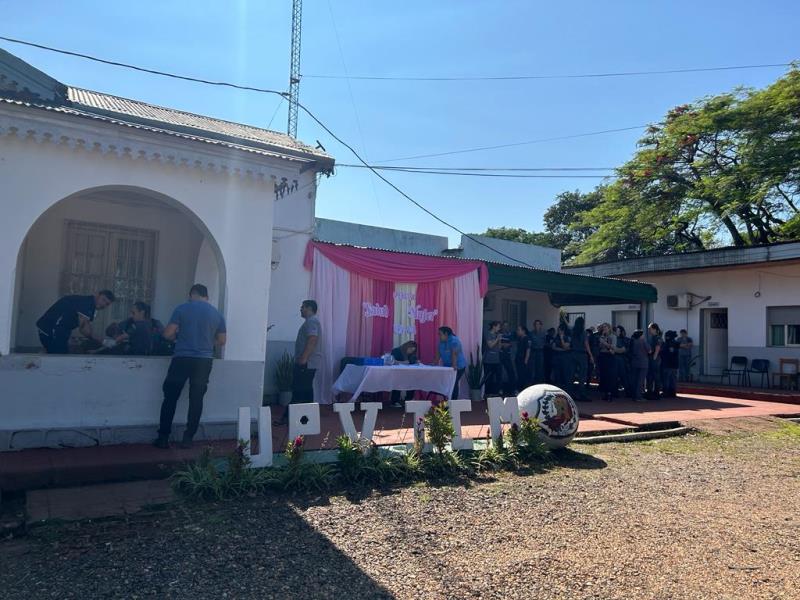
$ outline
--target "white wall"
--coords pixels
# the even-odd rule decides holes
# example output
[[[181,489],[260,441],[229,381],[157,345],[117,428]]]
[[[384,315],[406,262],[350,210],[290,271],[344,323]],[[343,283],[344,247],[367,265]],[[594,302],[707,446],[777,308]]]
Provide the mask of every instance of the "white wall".
[[[195,266],[203,236],[184,214],[157,201],[136,205],[114,201],[114,192],[109,192],[85,197],[71,198],[58,203],[37,220],[27,236],[24,251],[21,296],[17,305],[18,324],[14,347],[38,347],[39,343],[35,322],[59,296],[59,284],[64,241],[65,221],[70,220],[133,227],[155,231],[158,235],[156,257],[154,298],[152,305],[154,317],[166,322],[175,306],[184,301],[195,276]],[[216,264],[216,258],[211,253],[211,258]]]
[[[483,318],[485,323],[492,321],[503,321],[504,317],[502,313],[503,300],[518,300],[527,302],[527,328],[532,329],[534,320],[538,319],[542,321],[546,331],[549,327],[558,327],[559,309],[551,304],[547,293],[515,289],[507,289],[490,287],[489,293],[484,301],[484,307],[490,304],[492,310],[484,310]]]
[[[771,360],[775,369],[779,357],[800,357],[800,348],[772,348],[767,346],[767,306],[800,306],[800,266],[796,264],[775,265],[763,263],[744,267],[721,269],[706,269],[676,274],[652,273],[637,274],[636,278],[653,284],[658,289],[658,301],[653,307],[653,319],[664,331],[686,329],[697,345],[701,343],[701,308],[726,308],[728,313],[728,334],[729,356],[739,354],[754,358],[765,358]],[[675,310],[666,307],[667,295],[687,293],[688,291],[701,297],[712,296],[709,300],[690,310]],[[600,321],[611,321],[611,310],[624,310],[628,305],[595,307],[568,306],[570,312],[586,311],[589,325]],[[756,298],[755,293],[760,291],[760,296]]]
[[[301,302],[309,297],[311,273],[302,266],[307,245],[313,235],[316,186],[313,182],[313,174],[304,172],[299,181],[299,191],[294,194],[277,199],[274,204],[274,229],[272,237],[275,242],[273,248],[276,254],[277,266],[271,270],[272,281],[269,299],[270,310],[268,323],[272,327],[267,334],[265,374],[265,390],[275,391],[273,380],[274,363],[286,351],[292,353],[297,332],[302,322],[299,312]]]
[[[0,179],[3,183],[3,205],[15,208],[6,212],[0,227],[0,353],[7,353],[10,346],[13,300],[17,258],[21,244],[36,220],[49,208],[66,197],[94,188],[148,189],[191,214],[192,222],[216,241],[224,258],[226,273],[226,311],[229,342],[225,357],[236,360],[264,361],[270,276],[273,195],[270,181],[251,180],[218,170],[222,161],[227,169],[244,161],[236,151],[199,147],[199,143],[191,143],[135,132],[121,132],[118,127],[75,120],[42,124],[39,120],[56,119],[50,114],[27,124],[33,118],[23,111],[3,108],[0,112],[0,122],[4,117],[3,111],[16,112],[19,132],[26,128],[53,129],[65,138],[83,141],[74,147],[39,141],[12,134],[0,137]],[[134,148],[121,156],[92,151],[95,137],[104,140],[114,137],[119,147],[129,143]],[[168,152],[187,152],[187,143],[198,160],[196,169],[170,162]],[[288,171],[275,158],[274,171],[280,176]],[[213,161],[214,168],[211,172],[204,166]],[[61,139],[50,133],[50,139]]]

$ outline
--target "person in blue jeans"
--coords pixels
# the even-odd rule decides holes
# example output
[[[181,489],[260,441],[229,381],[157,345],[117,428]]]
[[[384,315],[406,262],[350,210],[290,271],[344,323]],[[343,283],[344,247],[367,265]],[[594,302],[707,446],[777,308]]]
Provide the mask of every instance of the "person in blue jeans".
[[[181,444],[181,448],[189,448],[199,425],[203,407],[203,402],[212,368],[215,348],[223,346],[227,340],[225,319],[210,303],[206,286],[196,283],[190,290],[189,301],[177,307],[163,333],[164,339],[175,340],[175,350],[163,386],[164,397],[161,409],[158,436],[152,445],[164,449],[169,448],[169,439],[177,403],[185,384],[189,381],[189,404],[187,424]]]
[[[457,374],[451,398],[457,398],[460,380],[464,374],[466,367],[466,361],[461,342],[450,327],[444,326],[439,328],[438,332],[439,336],[439,342],[437,350],[437,363],[441,366],[450,367],[455,369]]]

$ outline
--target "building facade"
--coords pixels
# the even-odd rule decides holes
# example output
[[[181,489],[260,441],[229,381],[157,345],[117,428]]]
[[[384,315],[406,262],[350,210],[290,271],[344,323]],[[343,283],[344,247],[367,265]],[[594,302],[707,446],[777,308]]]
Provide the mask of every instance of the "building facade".
[[[200,436],[233,438],[238,407],[261,405],[273,267],[273,229],[302,230],[312,219],[317,174],[332,170],[332,158],[281,134],[67,86],[0,50],[0,176],[4,214],[0,232],[0,450],[37,446],[79,445],[150,440],[157,422],[168,358],[41,354],[35,322],[59,296],[111,289],[119,300],[109,309],[98,314],[95,331],[124,318],[135,300],[151,303],[154,317],[166,321],[194,282],[205,283],[227,320],[229,342],[214,366]],[[179,425],[186,416],[180,408],[175,421]],[[282,251],[291,256],[290,243]]]
[[[565,309],[570,313],[586,315],[587,323],[593,324],[605,321],[630,327],[642,316],[648,322],[656,322],[663,331],[686,329],[694,342],[694,374],[712,380],[726,368],[733,356],[770,360],[771,371],[777,371],[781,358],[800,359],[800,241],[753,247],[720,249],[676,255],[616,261],[566,269],[572,273],[646,281],[658,289],[658,301],[652,305],[652,312],[640,316],[639,306],[627,304],[603,306],[570,305]]]

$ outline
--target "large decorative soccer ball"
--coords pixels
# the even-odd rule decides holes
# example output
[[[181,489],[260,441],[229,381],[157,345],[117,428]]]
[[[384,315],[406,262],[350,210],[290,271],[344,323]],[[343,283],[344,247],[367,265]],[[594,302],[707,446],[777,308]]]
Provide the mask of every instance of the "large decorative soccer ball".
[[[563,390],[555,386],[547,384],[539,384],[527,388],[518,395],[518,403],[520,415],[526,412],[530,418],[537,418],[540,422],[540,435],[549,448],[564,448],[574,437],[578,429],[579,419],[578,407],[570,396]]]

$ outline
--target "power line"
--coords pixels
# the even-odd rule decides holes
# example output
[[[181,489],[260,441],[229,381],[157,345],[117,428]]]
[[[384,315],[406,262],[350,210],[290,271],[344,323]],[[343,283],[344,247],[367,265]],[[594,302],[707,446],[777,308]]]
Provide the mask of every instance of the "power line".
[[[657,70],[630,71],[574,74],[530,75],[486,76],[380,76],[360,75],[302,74],[303,78],[389,81],[414,82],[453,82],[476,81],[503,81],[536,80],[577,79],[602,78],[672,74],[727,71],[785,67],[792,66],[792,62],[778,63],[745,65]]]
[[[1,40],[71,56],[81,58],[108,65],[122,67],[141,72],[158,75],[174,79],[189,81],[209,85],[262,93],[275,94],[288,99],[289,93],[265,88],[243,85],[220,81],[216,81],[181,75],[171,73],[137,66],[125,63],[103,59],[94,56],[47,46],[40,44],[3,36],[0,36]]]
[[[431,217],[442,224],[474,242],[515,263],[521,264],[535,269],[536,267],[524,261],[506,254],[446,221],[410,196],[365,161],[353,147],[338,136],[323,123],[318,117],[302,104],[298,102],[299,108],[305,113],[335,140],[349,150],[358,160],[362,164],[398,193]],[[288,98],[288,94],[284,92],[223,82],[218,82],[139,67],[124,63],[102,59],[92,56],[0,36],[0,39],[67,55],[74,56],[106,64],[171,78],[218,86],[228,87],[262,93],[275,94]]]
[[[614,176],[613,174],[601,175],[569,174],[529,174],[507,173],[471,172],[453,171],[439,171],[423,169],[403,168],[387,169],[383,169],[379,166],[349,165],[336,165],[340,167],[365,168],[372,170],[386,170],[397,173],[406,173],[430,175],[453,176],[485,177],[492,178],[509,178],[532,179],[542,178],[545,179],[552,178],[569,179],[580,178],[601,179]]]
[[[478,172],[482,171],[495,172],[510,172],[517,171],[521,172],[554,171],[615,171],[617,167],[446,167],[412,166],[373,165],[376,169],[385,170],[421,170],[437,172],[460,171],[474,171]],[[336,167],[342,167],[365,168],[363,165],[357,164],[337,163]]]
[[[481,151],[507,148],[556,141],[572,139],[621,132],[644,129],[650,126],[649,124],[636,126],[604,130],[570,135],[536,139],[532,140],[488,146],[478,147],[435,153],[416,155],[383,160],[377,162],[377,164],[424,158],[429,158],[476,152]]]

